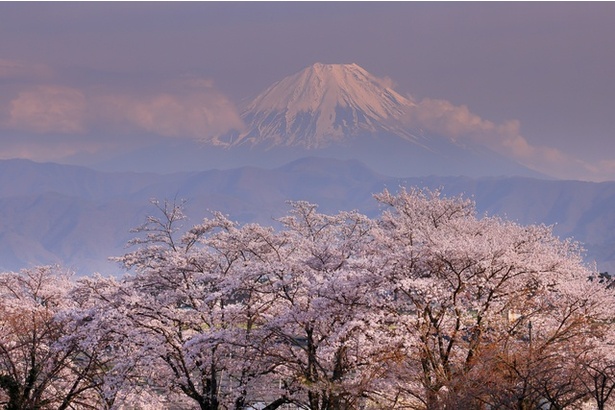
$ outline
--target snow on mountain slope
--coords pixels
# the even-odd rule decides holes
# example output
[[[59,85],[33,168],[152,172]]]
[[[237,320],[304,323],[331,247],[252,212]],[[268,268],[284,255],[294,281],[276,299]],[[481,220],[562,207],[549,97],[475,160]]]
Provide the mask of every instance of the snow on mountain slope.
[[[206,163],[212,166],[228,168],[229,163],[235,165],[275,166],[281,162],[288,162],[308,155],[341,159],[358,159],[379,173],[394,176],[446,175],[489,176],[512,175],[541,176],[513,158],[493,150],[488,146],[468,138],[453,138],[449,135],[423,127],[419,121],[413,123],[412,116],[420,107],[391,88],[390,81],[376,77],[356,64],[325,64],[317,63],[274,84],[254,99],[241,114],[246,131],[226,134],[208,141],[208,158]]]
[[[417,139],[401,125],[400,120],[407,108],[412,107],[414,103],[394,91],[385,81],[372,75],[356,64],[325,64],[317,63],[274,84],[254,99],[241,116],[249,129],[229,144],[234,145],[246,143],[271,145],[302,146],[306,148],[321,148],[333,142],[338,142],[354,136],[386,132],[391,133],[412,141]]]

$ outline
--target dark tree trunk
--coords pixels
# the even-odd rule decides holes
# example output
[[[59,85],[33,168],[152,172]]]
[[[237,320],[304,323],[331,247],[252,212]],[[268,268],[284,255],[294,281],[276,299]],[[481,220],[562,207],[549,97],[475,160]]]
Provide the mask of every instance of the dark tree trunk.
[[[285,404],[290,403],[290,400],[286,397],[284,396],[274,401],[262,409],[265,410],[274,410]]]

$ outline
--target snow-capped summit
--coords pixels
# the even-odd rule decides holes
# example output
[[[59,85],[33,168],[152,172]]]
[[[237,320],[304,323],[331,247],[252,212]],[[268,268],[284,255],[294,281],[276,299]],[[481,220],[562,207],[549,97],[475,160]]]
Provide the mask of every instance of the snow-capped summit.
[[[411,101],[394,91],[387,81],[374,76],[356,64],[325,64],[317,63],[274,84],[253,100],[242,114],[247,130],[234,141],[232,145],[248,143],[257,144],[291,146],[301,146],[305,148],[320,148],[353,136],[386,132],[396,134],[407,139],[413,139],[412,135],[400,125],[400,119],[407,108],[415,105]]]
[[[270,166],[298,159],[307,155],[341,159],[358,159],[382,174],[398,176],[421,175],[492,175],[535,175],[535,172],[514,160],[494,151],[487,146],[468,139],[457,140],[430,130],[414,120],[417,110],[425,109],[394,91],[389,80],[376,77],[356,64],[325,64],[317,63],[272,85],[248,104],[241,116],[244,123],[243,130],[220,135],[208,141],[207,162],[212,166],[223,166],[240,161],[244,165]]]

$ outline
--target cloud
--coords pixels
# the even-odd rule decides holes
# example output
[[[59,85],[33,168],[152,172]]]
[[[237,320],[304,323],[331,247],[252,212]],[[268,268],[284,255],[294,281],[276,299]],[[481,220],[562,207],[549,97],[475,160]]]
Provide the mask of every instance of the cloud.
[[[407,111],[405,120],[408,125],[423,128],[427,130],[447,137],[455,140],[464,138],[479,139],[481,135],[496,131],[498,127],[494,123],[484,120],[477,115],[472,113],[465,105],[456,106],[445,100],[432,99],[426,98],[421,101]],[[504,127],[514,131],[515,124],[508,124]]]
[[[385,88],[393,89],[396,87],[396,83],[394,82],[392,78],[386,76],[384,77],[378,77],[376,78],[379,83],[379,85]]]
[[[39,86],[19,92],[17,97],[10,102],[9,112],[7,124],[9,128],[36,133],[59,133],[66,134],[83,133],[86,129],[85,121],[86,99],[82,92],[76,89],[62,86]]]
[[[0,159],[24,158],[42,162],[96,163],[103,162],[127,152],[136,152],[149,146],[156,146],[166,139],[210,140],[231,130],[241,131],[243,127],[237,108],[225,95],[215,89],[211,80],[191,77],[158,83],[147,92],[137,86],[119,86],[111,84],[78,87],[52,83],[43,79],[30,80],[10,78],[5,81],[0,77],[0,155]],[[17,70],[17,66],[5,65],[3,76],[15,75],[10,70]]]
[[[32,64],[16,60],[0,59],[0,79],[10,79],[14,80],[19,79],[46,78],[50,78],[53,72],[48,66],[41,64]]]
[[[150,95],[108,94],[96,98],[95,105],[100,108],[100,112],[104,112],[107,121],[111,124],[121,124],[136,131],[143,131],[166,137],[208,140],[216,136],[234,129],[241,130],[243,125],[236,108],[223,94],[209,88],[186,92],[162,92]]]
[[[2,141],[2,148],[0,151],[0,159],[24,158],[36,161],[44,162],[49,161],[62,161],[72,156],[79,154],[91,154],[108,148],[108,141],[96,141],[80,138],[46,138],[42,140],[33,136],[22,135],[14,136],[3,136]]]
[[[145,93],[134,91],[112,89],[108,87],[94,87],[81,89],[57,85],[43,85],[31,86],[17,91],[15,96],[1,108],[2,126],[11,130],[40,134],[79,134],[85,137],[95,133],[121,133],[127,136],[145,133],[165,137],[206,140],[234,129],[241,130],[243,125],[235,105],[224,95],[215,89],[209,79],[188,78],[175,81],[161,87],[155,92]]]
[[[530,168],[543,173],[560,178],[599,180],[612,179],[615,172],[615,163],[605,161],[594,164],[588,164],[553,147],[539,146],[534,145],[521,135],[519,121],[513,120],[500,124],[486,120],[471,112],[466,105],[455,105],[445,100],[425,98],[408,109],[403,120],[405,125],[413,128],[422,130],[451,139],[459,143],[474,143],[485,146],[506,157],[512,158]]]

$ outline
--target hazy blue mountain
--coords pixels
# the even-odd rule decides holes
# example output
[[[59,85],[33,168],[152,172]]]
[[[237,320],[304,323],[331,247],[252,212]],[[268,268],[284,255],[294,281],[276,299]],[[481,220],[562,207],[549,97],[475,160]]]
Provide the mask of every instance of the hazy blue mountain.
[[[149,199],[186,200],[187,213],[190,217],[185,226],[196,223],[215,209],[221,211],[238,221],[271,224],[288,209],[286,200],[307,200],[318,204],[323,212],[356,209],[373,216],[380,209],[371,196],[385,188],[395,192],[400,186],[440,189],[447,195],[463,195],[475,199],[479,213],[498,214],[521,223],[538,223],[555,224],[555,232],[562,237],[571,237],[585,243],[588,250],[588,260],[597,260],[601,269],[615,272],[615,182],[599,183],[545,180],[518,177],[480,178],[458,177],[428,177],[396,178],[376,173],[359,161],[311,157],[297,160],[279,167],[271,168],[253,167],[162,175],[154,174],[97,172],[86,168],[54,164],[41,164],[23,160],[0,161],[0,268],[13,270],[37,264],[60,263],[76,270],[81,274],[118,272],[117,266],[107,261],[107,257],[123,253],[125,244],[131,237],[130,229],[142,223],[147,215],[155,212]]]

